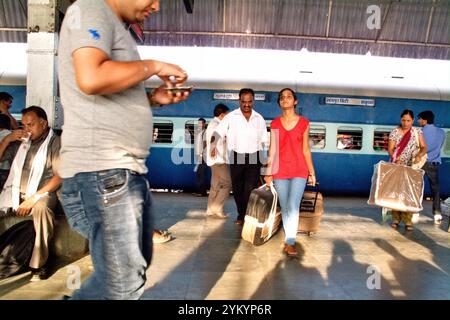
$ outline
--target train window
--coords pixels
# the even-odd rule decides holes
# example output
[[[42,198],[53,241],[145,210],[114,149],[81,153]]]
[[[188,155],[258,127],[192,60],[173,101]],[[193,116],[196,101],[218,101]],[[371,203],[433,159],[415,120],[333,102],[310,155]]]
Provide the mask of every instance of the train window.
[[[173,123],[170,121],[159,121],[154,123],[153,128],[153,143],[172,143],[173,127]]]
[[[362,129],[355,127],[339,127],[337,131],[337,142],[336,146],[338,149],[345,150],[351,149],[352,150],[360,150],[362,147]]]
[[[444,149],[443,152],[448,155],[450,155],[450,132],[447,132],[446,135],[446,140],[444,145]]]
[[[377,130],[377,128],[374,132],[373,149],[376,151],[387,151],[388,149],[389,137],[390,131],[384,130]]]
[[[310,125],[309,138],[309,142],[310,148],[315,149],[324,149],[325,147],[326,128],[323,126],[318,126]]]

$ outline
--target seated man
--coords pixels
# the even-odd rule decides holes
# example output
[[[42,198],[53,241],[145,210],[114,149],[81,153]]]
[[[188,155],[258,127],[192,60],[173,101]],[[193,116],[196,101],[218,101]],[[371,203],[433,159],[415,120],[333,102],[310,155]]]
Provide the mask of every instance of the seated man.
[[[31,281],[36,281],[48,278],[45,265],[47,261],[49,241],[53,235],[54,215],[58,202],[56,191],[61,186],[61,180],[56,173],[56,169],[59,159],[60,139],[48,125],[47,116],[42,108],[34,106],[22,110],[22,121],[24,129],[15,130],[0,142],[0,160],[7,159],[13,159],[8,177],[0,196],[0,210],[19,216],[25,216],[32,215],[36,234],[34,247],[29,265],[32,271]]]

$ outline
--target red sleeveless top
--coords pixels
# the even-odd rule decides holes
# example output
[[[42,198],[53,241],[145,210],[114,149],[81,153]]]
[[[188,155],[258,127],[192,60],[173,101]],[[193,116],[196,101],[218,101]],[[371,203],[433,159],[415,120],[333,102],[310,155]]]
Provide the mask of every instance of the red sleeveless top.
[[[273,179],[308,178],[308,170],[303,151],[303,140],[304,134],[309,124],[309,121],[301,115],[295,127],[290,130],[286,130],[283,126],[281,121],[281,117],[278,117],[271,122],[270,126],[272,130],[278,130],[279,141],[278,145],[279,149],[276,154],[272,168],[273,168]],[[274,132],[275,135],[278,134]]]

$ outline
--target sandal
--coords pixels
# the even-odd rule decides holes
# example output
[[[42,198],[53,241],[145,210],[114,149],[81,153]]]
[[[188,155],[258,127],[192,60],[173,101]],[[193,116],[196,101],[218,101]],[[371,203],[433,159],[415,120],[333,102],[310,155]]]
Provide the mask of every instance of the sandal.
[[[391,226],[393,229],[397,229],[399,225],[399,222],[393,222],[392,221]]]
[[[412,225],[405,225],[406,232],[407,231],[413,231],[413,229],[414,229]]]
[[[152,237],[153,243],[158,244],[167,242],[173,239],[172,235],[167,231],[163,230],[155,230],[153,231],[153,235]]]
[[[290,257],[297,257],[298,255],[298,253],[294,245],[291,245],[285,244],[284,251],[285,254]]]

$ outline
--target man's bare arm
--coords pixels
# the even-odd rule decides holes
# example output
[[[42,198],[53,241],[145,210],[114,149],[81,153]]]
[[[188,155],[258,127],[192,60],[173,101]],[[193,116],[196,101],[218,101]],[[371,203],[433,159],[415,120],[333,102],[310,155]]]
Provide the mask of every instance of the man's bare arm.
[[[105,52],[99,49],[91,47],[83,47],[73,52],[73,59],[76,78],[77,83],[81,91],[89,95],[103,95],[117,93],[134,86],[146,79],[155,75],[161,78],[164,82],[166,86],[171,86],[184,83],[188,75],[178,66],[155,60],[142,60],[126,62],[120,61],[114,61],[109,58]],[[173,77],[172,81],[169,77]]]

